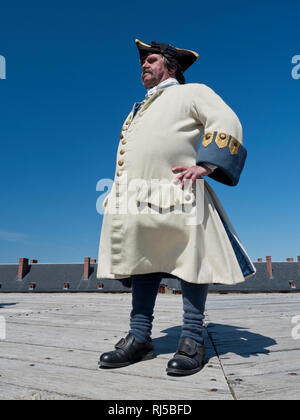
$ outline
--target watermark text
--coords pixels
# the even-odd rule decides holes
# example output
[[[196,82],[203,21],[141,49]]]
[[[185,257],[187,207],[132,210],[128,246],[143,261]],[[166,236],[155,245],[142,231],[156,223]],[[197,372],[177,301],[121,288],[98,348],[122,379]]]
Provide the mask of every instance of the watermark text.
[[[0,316],[0,340],[6,340],[6,321],[4,316]]]
[[[6,60],[4,56],[0,55],[0,79],[6,79]]]
[[[292,64],[296,64],[295,65],[292,70],[292,77],[295,81],[296,80],[300,79],[300,55],[295,55],[292,59]]]
[[[128,180],[126,172],[114,183],[111,179],[102,179],[98,181],[96,188],[101,194],[96,203],[96,209],[99,214],[110,213],[108,214],[133,215],[159,215],[168,213],[185,215],[185,225],[201,225],[204,219],[204,179],[195,179],[192,187],[189,186],[190,180],[185,180],[183,189],[182,187],[167,179],[154,179],[148,180],[135,178]]]
[[[292,333],[291,334],[293,339],[295,340],[299,340],[300,338],[300,315],[297,315],[293,317],[291,321],[292,324],[296,324],[296,326],[292,329]]]

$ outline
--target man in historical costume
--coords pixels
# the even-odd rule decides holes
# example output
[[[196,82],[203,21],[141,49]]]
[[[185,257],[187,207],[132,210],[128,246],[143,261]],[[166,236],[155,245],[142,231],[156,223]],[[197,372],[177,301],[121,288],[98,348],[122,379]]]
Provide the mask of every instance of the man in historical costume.
[[[142,70],[142,82],[147,90],[146,99],[134,105],[122,128],[117,155],[117,162],[113,186],[103,204],[104,216],[99,249],[97,278],[123,279],[124,283],[129,279],[132,286],[132,305],[129,334],[115,345],[115,350],[101,354],[99,367],[122,367],[138,361],[155,357],[151,336],[154,306],[162,277],[174,277],[180,279],[183,299],[183,324],[177,350],[167,367],[167,373],[177,375],[186,375],[198,372],[205,363],[205,351],[203,333],[203,324],[208,285],[214,283],[232,285],[241,282],[255,273],[255,268],[241,243],[212,188],[202,177],[207,176],[226,185],[234,186],[238,184],[247,153],[242,143],[242,127],[236,115],[213,90],[202,84],[186,84],[183,72],[197,60],[198,54],[192,51],[176,48],[168,44],[152,42],[148,45],[136,39]],[[190,215],[191,209],[203,213],[198,222],[191,223]],[[200,179],[203,184],[203,194],[197,198],[195,186]],[[135,188],[129,187],[135,180],[143,181]],[[157,183],[153,180],[167,180],[167,183]]]

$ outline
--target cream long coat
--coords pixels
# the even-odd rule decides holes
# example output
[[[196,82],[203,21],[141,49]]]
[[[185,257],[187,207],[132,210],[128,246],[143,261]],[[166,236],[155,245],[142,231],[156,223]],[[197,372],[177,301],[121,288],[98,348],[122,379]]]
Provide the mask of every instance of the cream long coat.
[[[236,115],[213,90],[203,84],[186,84],[173,86],[159,90],[145,102],[133,118],[133,111],[129,114],[123,126],[117,153],[117,161],[114,182],[110,193],[103,202],[104,215],[99,248],[97,278],[119,279],[126,278],[133,274],[156,272],[170,273],[192,283],[216,283],[229,285],[243,282],[245,278],[219,213],[242,250],[254,275],[255,270],[215,193],[207,181],[202,181],[202,188],[189,192],[172,183],[175,177],[171,167],[178,166],[195,166],[199,140],[205,132],[221,131],[232,135],[242,143],[242,127]],[[198,211],[200,223],[190,223],[192,211]],[[137,189],[133,188],[136,179]],[[153,180],[165,180],[158,183]]]

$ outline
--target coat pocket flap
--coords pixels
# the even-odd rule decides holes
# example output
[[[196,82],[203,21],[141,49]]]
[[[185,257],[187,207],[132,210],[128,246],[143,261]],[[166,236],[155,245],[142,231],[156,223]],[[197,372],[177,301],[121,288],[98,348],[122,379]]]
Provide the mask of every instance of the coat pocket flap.
[[[185,191],[179,186],[171,182],[165,183],[153,182],[144,182],[138,189],[136,197],[137,202],[150,204],[162,208],[168,208],[176,205],[191,204],[195,201],[195,194],[191,191]]]

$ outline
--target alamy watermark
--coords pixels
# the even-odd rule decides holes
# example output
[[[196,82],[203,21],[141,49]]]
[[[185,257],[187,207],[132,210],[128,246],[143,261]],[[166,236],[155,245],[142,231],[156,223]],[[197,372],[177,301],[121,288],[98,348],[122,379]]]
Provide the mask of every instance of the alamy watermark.
[[[0,79],[6,79],[6,60],[4,56],[0,55]]]
[[[0,316],[0,340],[6,340],[6,321],[4,316]]]
[[[126,170],[122,175],[118,177],[118,181],[114,183],[111,179],[102,179],[97,182],[96,190],[102,192],[96,203],[97,212],[101,215],[105,213],[123,215],[158,215],[170,213],[177,215],[184,214],[186,225],[198,225],[203,223],[204,217],[204,179],[196,179],[191,187],[190,184],[190,179],[185,180],[183,188],[177,184],[167,179],[154,179],[148,180],[136,178],[128,180]]]
[[[296,325],[292,330],[291,334],[293,339],[295,340],[299,340],[300,338],[300,315],[297,315],[293,317],[291,321],[292,324],[296,324]]]
[[[296,80],[300,79],[300,55],[295,55],[292,59],[292,64],[296,64],[295,65],[292,70],[292,77],[295,81]]]

